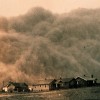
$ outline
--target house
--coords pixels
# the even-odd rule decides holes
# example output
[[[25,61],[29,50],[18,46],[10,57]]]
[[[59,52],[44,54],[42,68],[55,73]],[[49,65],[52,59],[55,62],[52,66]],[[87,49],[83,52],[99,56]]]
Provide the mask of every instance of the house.
[[[47,79],[43,80],[39,80],[35,83],[33,84],[33,88],[31,89],[35,92],[42,91],[48,91],[56,89],[56,83],[55,85],[56,80],[54,79]]]
[[[8,92],[28,92],[29,91],[28,86],[26,83],[18,83],[14,82],[10,82],[5,86],[3,87],[3,91]]]
[[[89,77],[77,77],[76,79],[77,83],[77,87],[84,87],[95,86],[97,82],[96,83],[97,79],[95,78],[90,77],[92,78]]]
[[[77,83],[77,87],[86,87],[87,85],[87,83],[85,79],[81,77],[77,77],[76,79]]]
[[[76,78],[61,78],[57,80],[56,83],[56,87],[57,89],[61,89],[74,88],[76,87],[77,83],[75,79]]]

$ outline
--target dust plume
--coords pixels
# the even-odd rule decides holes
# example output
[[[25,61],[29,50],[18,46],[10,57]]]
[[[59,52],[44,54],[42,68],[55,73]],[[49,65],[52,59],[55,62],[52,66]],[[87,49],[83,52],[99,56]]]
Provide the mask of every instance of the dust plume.
[[[78,9],[73,11],[69,13],[61,14],[53,14],[49,11],[39,7],[35,8],[33,8],[24,15],[21,15],[16,17],[8,18],[10,19],[4,18],[0,18],[0,72],[0,77],[1,75],[0,82],[9,80],[18,81],[34,82],[35,79],[47,78],[51,78],[68,77],[74,77],[79,75],[81,76],[85,74],[89,76],[92,74],[99,79],[100,75],[99,76],[100,68],[100,17],[99,19],[100,13],[100,9]]]

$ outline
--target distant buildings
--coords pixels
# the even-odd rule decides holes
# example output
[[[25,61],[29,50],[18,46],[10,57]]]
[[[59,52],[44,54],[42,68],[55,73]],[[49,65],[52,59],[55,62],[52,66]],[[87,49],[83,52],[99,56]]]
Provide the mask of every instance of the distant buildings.
[[[67,89],[73,88],[88,87],[95,86],[96,84],[97,83],[95,78],[91,77],[92,78],[86,77],[78,77],[76,78],[65,78],[55,79],[51,79],[39,80],[32,85],[31,90],[35,92],[42,91],[48,91],[52,90]]]
[[[89,87],[96,86],[97,84],[97,79],[93,77],[93,75],[90,77],[85,77],[87,76],[82,77],[70,78],[64,78],[56,79],[52,79],[38,80],[33,83],[33,85],[29,86],[25,83],[22,83],[10,82],[5,86],[3,87],[3,91],[8,92],[29,92],[29,90],[32,92],[48,91],[54,90],[67,89],[74,88]]]

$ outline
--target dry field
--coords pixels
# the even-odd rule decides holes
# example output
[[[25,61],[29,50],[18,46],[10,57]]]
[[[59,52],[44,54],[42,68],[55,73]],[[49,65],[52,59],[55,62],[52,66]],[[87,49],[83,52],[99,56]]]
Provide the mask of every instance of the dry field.
[[[18,94],[0,94],[0,100],[100,100],[100,87],[93,87],[91,88],[84,88],[76,89],[62,90],[55,91],[49,92],[36,93],[32,93]]]

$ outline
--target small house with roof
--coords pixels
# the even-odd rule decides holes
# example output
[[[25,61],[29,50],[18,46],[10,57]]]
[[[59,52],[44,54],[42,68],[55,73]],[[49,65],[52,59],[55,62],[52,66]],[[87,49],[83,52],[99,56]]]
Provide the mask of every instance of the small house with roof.
[[[76,87],[77,83],[75,79],[76,78],[61,78],[57,80],[56,83],[56,87],[57,89],[61,89],[74,88]]]
[[[43,91],[47,91],[56,89],[56,83],[55,85],[56,80],[54,79],[46,79],[44,80],[39,80],[33,84],[33,89],[31,89],[35,92]]]
[[[77,83],[77,87],[84,87],[95,86],[97,82],[96,83],[97,79],[96,78],[90,77],[77,77],[76,79]]]
[[[29,91],[28,86],[26,83],[18,83],[14,82],[10,82],[5,86],[3,87],[3,91],[8,92],[28,92]]]

